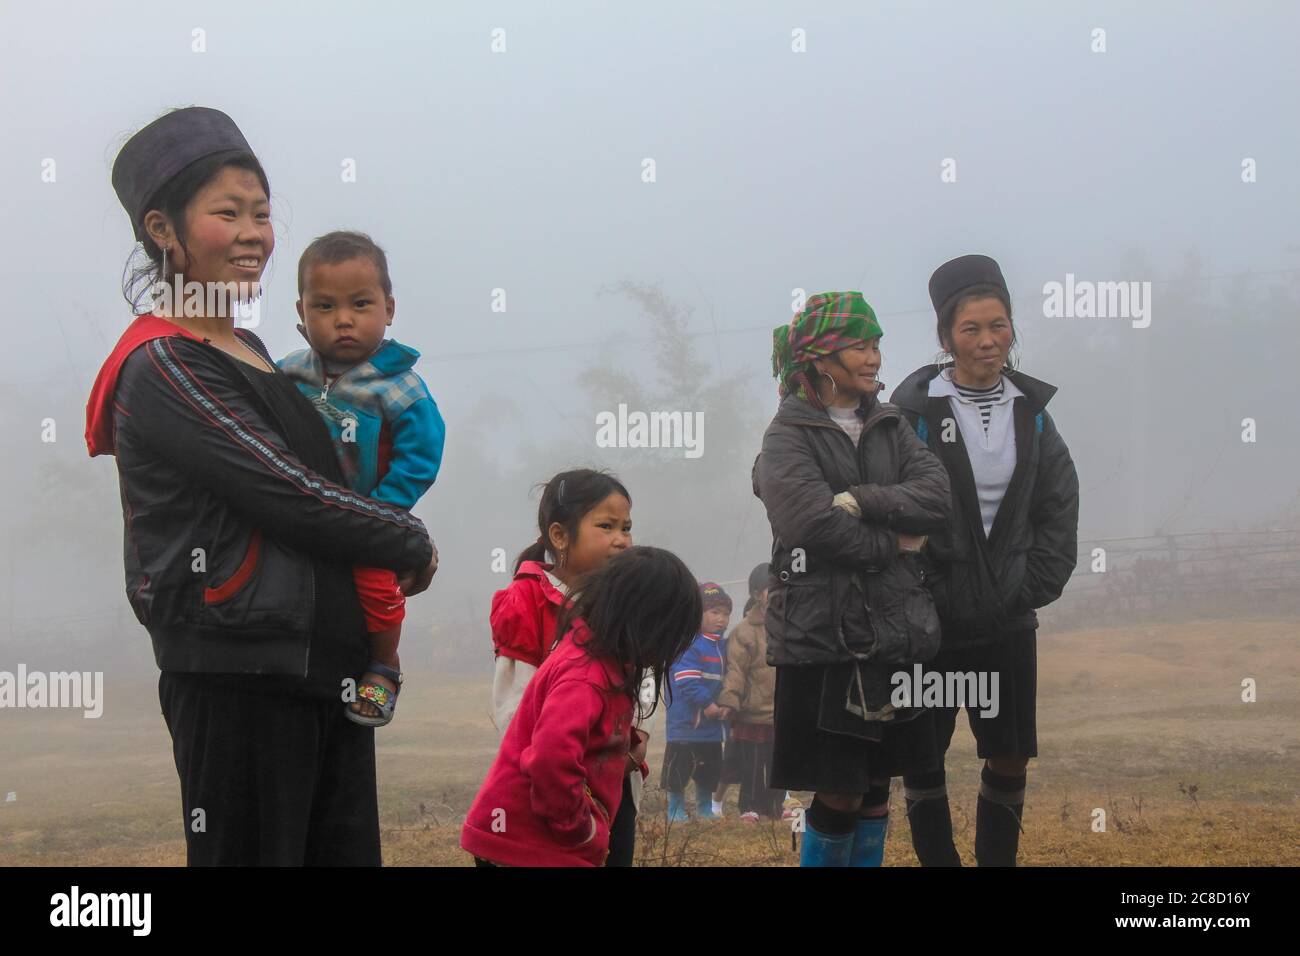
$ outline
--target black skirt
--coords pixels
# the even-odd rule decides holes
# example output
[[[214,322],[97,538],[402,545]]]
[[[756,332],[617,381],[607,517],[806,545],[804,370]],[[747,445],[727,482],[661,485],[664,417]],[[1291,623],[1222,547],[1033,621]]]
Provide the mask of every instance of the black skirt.
[[[884,734],[878,742],[822,730],[819,721],[823,683],[827,666],[777,666],[774,705],[775,741],[770,786],[786,790],[846,794],[865,793],[873,784],[931,764],[940,758],[933,721],[922,718],[882,724]]]

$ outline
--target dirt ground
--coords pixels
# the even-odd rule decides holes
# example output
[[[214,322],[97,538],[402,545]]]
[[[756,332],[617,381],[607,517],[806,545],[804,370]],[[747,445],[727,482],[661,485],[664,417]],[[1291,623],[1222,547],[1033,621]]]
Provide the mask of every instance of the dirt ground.
[[[1300,621],[1272,618],[1221,620],[1039,634],[1039,758],[1031,763],[1020,858],[1022,865],[1300,865],[1300,811],[1296,797],[1300,774]],[[179,865],[185,862],[179,792],[166,729],[158,712],[156,680],[117,679],[106,673],[104,716],[94,721],[68,710],[0,710],[0,865]],[[467,866],[470,860],[458,847],[459,822],[496,750],[496,733],[488,714],[489,679],[447,679],[435,674],[410,674],[394,724],[377,732],[385,861],[391,865]],[[643,865],[795,866],[788,824],[741,824],[736,817],[734,787],[726,821],[665,826],[656,775],[663,742],[661,713],[652,720],[651,779],[639,825],[638,862]],[[960,720],[947,766],[957,844],[965,863],[973,863],[973,819],[980,767],[969,732]],[[898,780],[885,865],[914,865]],[[1243,702],[1243,680],[1255,681],[1257,701]],[[1098,810],[1105,810],[1105,832],[1093,829]]]

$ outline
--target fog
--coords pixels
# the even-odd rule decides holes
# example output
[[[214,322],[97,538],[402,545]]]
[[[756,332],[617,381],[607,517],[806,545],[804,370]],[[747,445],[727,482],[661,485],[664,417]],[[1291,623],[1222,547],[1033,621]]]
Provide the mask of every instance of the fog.
[[[1013,293],[1021,369],[1060,388],[1049,408],[1072,452],[1081,480],[1080,540],[1300,526],[1300,447],[1293,368],[1300,298],[1297,10],[1290,4],[917,4],[440,4],[6,4],[0,34],[5,142],[0,165],[6,227],[0,237],[10,314],[0,376],[3,432],[14,439],[3,471],[3,659],[37,668],[146,673],[155,665],[123,592],[121,513],[113,460],[86,457],[83,409],[95,372],[132,315],[119,290],[132,232],[108,180],[113,157],[128,135],[171,107],[204,104],[232,115],[270,176],[277,244],[257,332],[275,357],[300,347],[294,311],[296,259],[311,238],[339,227],[366,230],[387,250],[398,305],[391,335],[412,347],[449,428],[442,474],[416,510],[436,539],[442,563],[432,588],[409,605],[403,664],[485,674],[491,665],[488,601],[509,577],[492,566],[537,537],[535,486],[566,466],[611,467],[631,488],[634,541],[674,549],[701,579],[721,580],[743,606],[744,578],[771,550],[765,513],[750,489],[750,468],[778,398],[770,367],[771,328],[789,319],[801,290],[861,289],[881,317],[886,391],[938,353],[926,280],[942,261],[974,251],[998,258]],[[703,414],[703,451],[599,447],[597,415],[628,409]],[[1147,317],[1049,317],[1044,286],[1069,281],[1151,283]]]

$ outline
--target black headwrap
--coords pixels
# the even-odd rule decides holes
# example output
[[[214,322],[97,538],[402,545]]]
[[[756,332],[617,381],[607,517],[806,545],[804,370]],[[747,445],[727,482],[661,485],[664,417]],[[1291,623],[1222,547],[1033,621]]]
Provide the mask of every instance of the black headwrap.
[[[980,255],[967,255],[947,261],[933,273],[929,281],[929,291],[936,314],[955,295],[972,286],[985,283],[1000,287],[1009,298],[1007,286],[997,262],[988,256]]]
[[[131,221],[137,240],[144,239],[143,216],[148,211],[147,204],[166,183],[195,161],[216,153],[231,151],[253,152],[235,122],[220,110],[200,107],[187,107],[170,112],[149,124],[130,138],[118,154],[112,169],[112,184]]]

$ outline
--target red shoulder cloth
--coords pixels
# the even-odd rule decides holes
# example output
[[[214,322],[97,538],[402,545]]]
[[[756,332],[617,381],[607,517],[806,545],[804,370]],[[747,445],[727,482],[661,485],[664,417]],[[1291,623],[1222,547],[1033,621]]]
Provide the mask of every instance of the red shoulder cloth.
[[[113,399],[122,366],[135,349],[153,339],[173,335],[178,335],[201,341],[200,337],[167,320],[151,314],[144,314],[136,318],[124,332],[99,371],[87,403],[87,422],[85,436],[89,455],[113,454]]]

